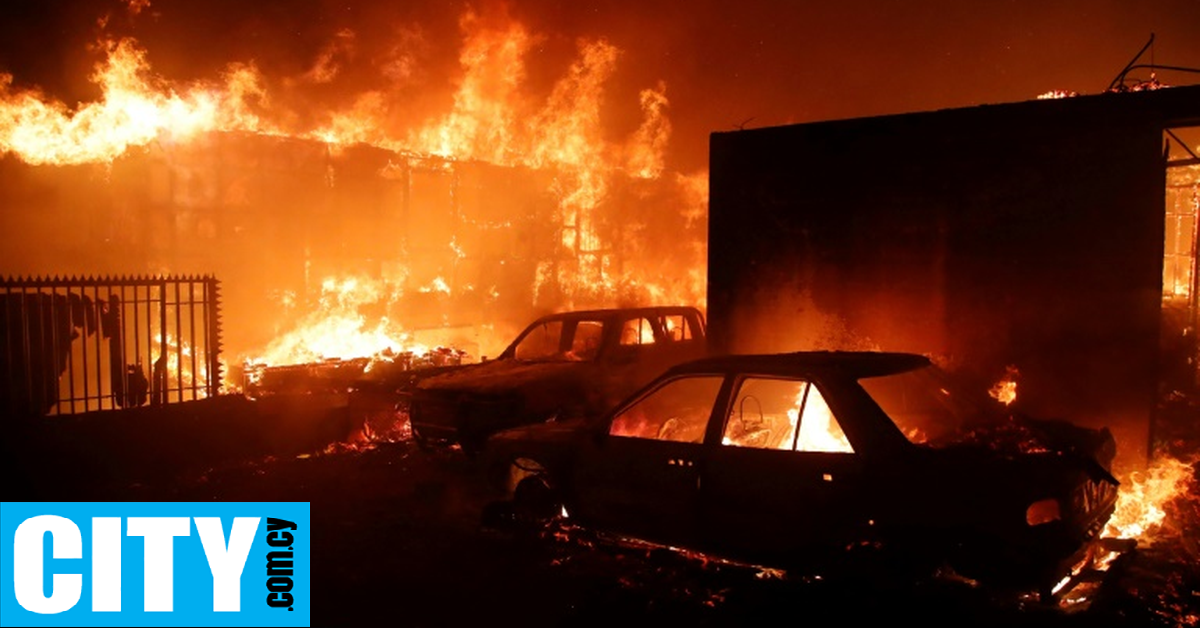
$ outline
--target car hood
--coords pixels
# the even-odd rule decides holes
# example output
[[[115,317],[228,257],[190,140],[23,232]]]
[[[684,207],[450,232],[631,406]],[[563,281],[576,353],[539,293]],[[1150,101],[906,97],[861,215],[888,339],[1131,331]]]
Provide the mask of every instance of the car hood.
[[[522,442],[533,441],[569,443],[587,436],[589,423],[582,419],[569,419],[571,420],[554,421],[508,429],[493,435],[492,439],[498,441],[513,441]]]
[[[592,363],[584,362],[525,362],[513,359],[499,359],[426,379],[418,385],[418,390],[429,391],[447,391],[498,392],[519,389],[532,385],[542,386],[576,379],[581,371],[589,369]]]
[[[1063,464],[1081,469],[1096,481],[1105,481],[1115,485],[1119,484],[1110,471],[1116,452],[1115,441],[1108,429],[1095,429],[1082,427],[1060,420],[1037,419],[1013,413],[1001,420],[963,432],[951,442],[939,447],[949,452],[985,452],[992,457],[1011,460],[1045,458],[1056,458]]]

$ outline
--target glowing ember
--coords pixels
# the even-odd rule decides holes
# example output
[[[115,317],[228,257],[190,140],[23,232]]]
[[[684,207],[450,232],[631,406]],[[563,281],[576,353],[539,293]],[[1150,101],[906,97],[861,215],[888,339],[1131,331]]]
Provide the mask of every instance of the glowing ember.
[[[1005,405],[1010,405],[1016,398],[1018,370],[1015,366],[1009,365],[1006,369],[1006,373],[1003,379],[996,383],[989,391],[989,395]]]
[[[1104,536],[1130,539],[1149,544],[1154,542],[1154,534],[1162,525],[1166,517],[1166,505],[1176,498],[1187,495],[1196,489],[1193,465],[1173,458],[1160,458],[1146,471],[1133,473],[1120,487],[1116,509],[1105,529]]]
[[[1041,100],[1054,99],[1060,99],[1074,97],[1080,95],[1076,92],[1068,90],[1052,90],[1038,95],[1037,99]]]

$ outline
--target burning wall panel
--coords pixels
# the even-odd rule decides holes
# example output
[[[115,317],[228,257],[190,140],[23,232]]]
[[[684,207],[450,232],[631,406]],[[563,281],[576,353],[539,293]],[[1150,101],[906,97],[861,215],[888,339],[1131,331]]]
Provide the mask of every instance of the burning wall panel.
[[[1162,285],[1164,178],[1162,132],[1168,122],[1200,113],[1200,89],[1180,88],[1149,94],[1115,95],[792,126],[712,135],[709,294],[713,341],[718,349],[743,351],[838,348],[873,348],[930,353],[984,384],[1015,363],[1023,375],[1019,400],[1027,411],[1093,424],[1132,425],[1121,440],[1125,452],[1142,450],[1156,383]]]
[[[653,265],[678,256],[646,244],[669,233],[680,234],[682,194],[674,179],[644,180],[611,175],[621,193],[599,202],[586,216],[598,227],[610,265],[594,285],[570,285],[579,276],[539,275],[541,269],[571,268],[592,252],[562,245],[564,220],[554,188],[560,172],[417,156],[368,146],[336,147],[317,142],[238,133],[213,133],[183,144],[159,143],[129,153],[107,166],[31,166],[6,161],[4,190],[25,214],[12,224],[39,248],[11,270],[35,273],[50,267],[80,274],[99,269],[164,272],[182,269],[226,277],[228,356],[236,357],[271,344],[321,308],[328,278],[355,278],[379,284],[371,295],[349,306],[346,314],[374,322],[384,321],[422,343],[466,342],[472,355],[495,354],[514,331],[537,314],[556,309],[633,302],[685,302],[703,291],[703,282],[671,295],[652,293],[618,298],[617,281],[688,275],[687,260],[702,259],[692,248],[679,247],[684,262],[659,274]],[[31,226],[30,216],[71,217],[55,225]],[[40,195],[27,189],[40,180],[47,193]],[[627,237],[630,224],[639,230],[638,238]],[[299,360],[346,356],[293,356]],[[493,338],[480,338],[484,326]]]

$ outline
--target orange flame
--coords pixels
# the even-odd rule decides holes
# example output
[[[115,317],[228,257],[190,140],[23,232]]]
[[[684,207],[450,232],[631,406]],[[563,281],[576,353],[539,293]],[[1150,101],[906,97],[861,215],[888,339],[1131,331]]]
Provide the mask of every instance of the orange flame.
[[[0,152],[11,152],[32,165],[52,164],[57,165],[110,162],[132,147],[143,146],[155,140],[185,141],[201,133],[228,128],[253,131],[261,131],[259,120],[245,109],[246,96],[263,94],[253,69],[248,66],[234,67],[227,76],[227,84],[224,90],[195,87],[181,93],[164,87],[150,75],[145,52],[130,38],[117,42],[104,42],[107,59],[98,65],[90,80],[102,89],[102,101],[85,105],[72,112],[61,102],[44,100],[41,94],[34,91],[12,91],[12,75],[0,74]]]
[[[802,405],[805,412],[800,425],[799,435],[796,444],[796,450],[801,451],[838,452],[850,453],[854,451],[833,416],[831,410],[821,394],[813,387],[806,401],[804,397],[805,389],[812,387],[809,385],[802,388],[796,399],[796,407],[788,411],[787,416],[794,432]],[[790,442],[781,448],[791,449]]]
[[[1197,489],[1193,465],[1174,458],[1165,457],[1158,459],[1147,471],[1134,473],[1121,485],[1115,511],[1104,530],[1104,536],[1138,540],[1147,544],[1155,542],[1155,533],[1162,527],[1167,516],[1166,506],[1174,499],[1190,494]]]
[[[166,386],[168,391],[184,388],[188,390],[195,390],[198,397],[202,398],[208,395],[206,390],[210,380],[208,365],[203,358],[197,355],[192,345],[172,334],[166,334],[167,346],[172,347],[166,354],[165,368]],[[228,373],[227,364],[221,360],[222,372]],[[193,359],[196,363],[193,370]]]
[[[454,98],[453,110],[434,125],[420,130],[410,138],[410,147],[418,152],[460,159],[476,159],[502,165],[514,165],[518,150],[514,133],[519,123],[520,88],[524,75],[523,58],[533,40],[524,27],[516,23],[509,23],[500,28],[488,28],[474,12],[468,11],[459,22],[467,37],[459,59],[465,72]]]
[[[1017,379],[1019,372],[1016,367],[1011,365],[1006,368],[1006,373],[1003,379],[996,383],[989,391],[990,396],[1005,405],[1010,405],[1015,401],[1017,394]]]
[[[723,445],[758,447],[788,451],[793,450],[804,451],[853,453],[853,449],[818,389],[807,383],[799,383],[792,407],[785,411],[787,426],[780,423],[776,426],[774,420],[768,415],[762,417],[761,427],[744,431],[740,427],[741,421],[730,423],[722,440]]]
[[[359,311],[360,306],[395,299],[397,290],[386,282],[371,280],[361,277],[348,277],[343,279],[329,278],[323,282],[320,303],[293,328],[275,338],[260,356],[246,360],[254,363],[276,365],[307,363],[328,359],[350,359],[373,356],[386,350],[396,353],[407,351],[422,354],[428,352],[428,347],[411,343],[409,334],[385,317],[371,324]]]

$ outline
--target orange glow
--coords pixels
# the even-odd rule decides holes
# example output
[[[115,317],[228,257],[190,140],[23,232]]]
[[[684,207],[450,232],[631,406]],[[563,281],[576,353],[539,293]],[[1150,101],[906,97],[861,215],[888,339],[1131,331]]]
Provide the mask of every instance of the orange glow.
[[[1159,458],[1148,470],[1133,473],[1121,484],[1115,511],[1104,530],[1104,536],[1130,539],[1149,544],[1154,542],[1156,533],[1160,531],[1167,517],[1167,505],[1175,499],[1193,495],[1196,490],[1193,465],[1173,458]]]
[[[614,436],[619,436],[639,438],[655,438],[660,426],[651,423],[643,413],[636,413],[624,412],[615,418],[610,427],[609,433]]]

